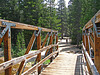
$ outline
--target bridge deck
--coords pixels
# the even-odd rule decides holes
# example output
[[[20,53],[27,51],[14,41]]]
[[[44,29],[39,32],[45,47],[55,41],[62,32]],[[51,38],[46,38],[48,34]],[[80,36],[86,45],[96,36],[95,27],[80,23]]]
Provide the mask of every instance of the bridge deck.
[[[59,48],[63,48],[62,52],[60,52],[60,53],[57,57],[57,58],[53,60],[53,61],[50,65],[45,68],[41,74],[42,75],[84,75],[82,61],[82,54],[78,53],[74,53],[77,52],[78,49],[74,48],[70,45],[67,45],[66,47],[66,43],[61,43],[64,45]]]

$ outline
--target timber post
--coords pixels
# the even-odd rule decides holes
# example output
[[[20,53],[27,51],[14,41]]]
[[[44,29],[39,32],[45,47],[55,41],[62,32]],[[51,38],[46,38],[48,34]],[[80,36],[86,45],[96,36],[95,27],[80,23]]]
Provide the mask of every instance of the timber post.
[[[100,75],[100,37],[97,37],[96,33],[95,32],[94,39],[94,62],[97,69]]]
[[[51,31],[50,41],[50,45],[51,45],[53,41],[52,33]],[[51,47],[50,49],[50,53],[54,52],[53,51]],[[50,62],[52,62],[52,56],[50,59]]]
[[[4,60],[5,62],[11,60],[11,37],[8,36],[9,31],[7,29],[7,31],[4,36]],[[9,68],[5,70],[5,75],[11,75],[12,73],[12,67]]]
[[[58,31],[56,34],[56,45],[58,42]],[[58,46],[57,44],[56,50],[58,50]],[[58,56],[58,53],[57,54]]]
[[[5,75],[12,75],[12,66],[13,66],[20,63],[18,70],[16,74],[17,75],[22,75],[20,74],[24,75],[22,73],[23,71],[25,75],[27,75],[28,72],[29,75],[33,70],[34,69],[38,68],[38,74],[42,73],[41,72],[41,65],[47,60],[51,58],[52,58],[53,55],[58,53],[58,51],[57,51],[53,53],[51,52],[53,52],[52,47],[56,47],[57,45],[58,44],[54,44],[52,43],[55,36],[55,34],[51,39],[51,45],[44,47],[46,43],[47,39],[48,39],[50,43],[50,40],[48,38],[50,33],[53,32],[53,33],[57,33],[57,31],[45,28],[35,26],[21,23],[11,21],[5,20],[0,19],[0,27],[4,28],[0,34],[0,45],[2,41],[4,38],[4,58],[5,62],[0,64],[0,71],[4,72],[3,71],[3,70],[5,71]],[[13,59],[11,59],[11,30],[12,28],[17,29],[31,30],[32,32],[34,29],[34,33],[33,33],[28,45],[26,51],[24,55]],[[35,56],[36,54],[38,57],[37,59],[38,63],[35,63],[37,64],[33,66],[32,71],[31,69],[28,70],[26,74],[26,72],[24,72],[25,65],[23,64],[25,63],[29,60]],[[32,48],[34,44],[36,37],[37,39],[37,49],[40,51],[36,51],[35,53],[29,53],[29,52]],[[41,52],[45,51],[46,49],[48,53],[48,50],[50,50],[51,54],[43,59],[42,61],[41,58]],[[44,31],[49,33],[47,34],[45,39],[41,47],[41,31]],[[35,33],[36,31],[36,35]],[[31,72],[29,71],[31,70]]]
[[[41,33],[39,33],[39,35],[37,37],[37,50],[41,49]],[[37,57],[38,57],[37,60],[39,63],[41,60],[41,53],[39,53]],[[38,75],[41,73],[41,64],[38,68]]]
[[[85,30],[85,47],[88,54],[89,54],[89,49],[88,36],[88,30],[89,29]],[[89,72],[90,75],[91,73],[90,68],[88,63],[87,63],[87,67]],[[87,62],[87,60],[85,61]],[[85,58],[86,60],[86,57]]]

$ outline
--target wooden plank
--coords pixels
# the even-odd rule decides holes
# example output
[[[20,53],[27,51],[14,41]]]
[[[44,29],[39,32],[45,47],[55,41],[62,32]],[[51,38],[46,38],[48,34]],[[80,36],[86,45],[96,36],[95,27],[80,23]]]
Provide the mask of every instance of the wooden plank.
[[[97,69],[100,75],[100,38],[96,36],[96,32],[95,34],[94,41],[94,62]]]
[[[37,37],[37,50],[41,49],[41,34],[39,32],[39,35]],[[37,57],[37,61],[40,62],[41,60],[41,53],[39,53]],[[38,68],[38,75],[41,73],[41,64]]]
[[[10,27],[13,28],[20,29],[33,30],[38,30],[38,28],[42,28],[42,31],[49,32],[53,31],[51,32],[57,32],[57,31],[45,28],[35,26],[27,24],[20,23],[7,20],[0,19],[0,26],[3,27],[5,26],[2,26],[2,21],[7,22],[8,22],[16,24],[16,26],[14,27]]]
[[[38,63],[23,73],[22,75],[28,75],[32,72],[34,72],[32,71],[41,65],[47,60],[55,54],[59,52],[60,51],[55,51],[57,52],[54,52],[49,55],[42,60]]]
[[[8,37],[8,33],[10,32],[7,31],[4,36],[4,60],[5,62],[11,60],[11,37]],[[5,75],[11,75],[12,73],[12,67],[9,67],[9,68],[5,70]]]
[[[46,50],[47,49],[51,49],[49,48],[54,47],[58,45],[56,44],[54,45],[50,45],[40,49],[37,51],[29,54],[23,55],[25,56],[18,57],[8,61],[1,64],[0,65],[0,72],[1,72],[6,69],[19,63],[30,57],[30,58],[33,57],[38,54]]]
[[[88,23],[84,26],[83,31],[85,31],[85,29],[88,29],[93,27],[92,20],[96,15],[96,19],[95,23],[100,23],[100,9],[91,19]]]
[[[54,59],[52,63],[49,63],[51,64],[47,66],[41,73],[41,75],[81,75],[79,74],[75,74],[76,70],[76,66],[78,65],[75,65],[80,63],[81,64],[80,59],[81,60],[82,59],[78,57],[81,57],[81,55],[73,54],[69,53],[71,54],[67,53],[66,54],[66,50],[65,52],[60,52],[58,56]],[[78,71],[79,72],[81,72],[82,68],[82,66],[80,65],[77,66],[80,67],[81,67]],[[65,47],[64,46],[64,48],[65,48]],[[63,48],[62,47],[62,49],[63,49]]]
[[[33,34],[27,47],[27,49],[25,53],[26,54],[28,54],[34,41],[35,39],[35,37],[34,32]],[[24,67],[25,60],[23,61],[22,61],[19,67],[17,74],[20,75],[22,72],[23,67]]]

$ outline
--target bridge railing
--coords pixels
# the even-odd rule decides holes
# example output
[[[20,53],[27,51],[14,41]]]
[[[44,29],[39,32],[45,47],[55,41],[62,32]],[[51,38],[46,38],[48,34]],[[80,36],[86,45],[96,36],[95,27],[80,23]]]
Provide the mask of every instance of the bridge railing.
[[[82,34],[83,40],[83,51],[87,64],[88,70],[90,74],[92,73],[94,75],[99,75],[100,73],[100,11],[98,11],[88,23],[84,26],[83,31],[83,36]]]
[[[0,64],[0,72],[1,72],[5,71],[5,75],[11,75],[12,73],[12,66],[16,65],[16,64],[20,63],[20,65],[16,74],[19,75],[27,75],[31,73],[31,71],[32,73],[34,69],[38,68],[38,74],[42,73],[41,72],[41,66],[47,59],[51,59],[50,60],[51,63],[53,59],[53,55],[57,54],[55,55],[57,56],[59,52],[58,49],[58,34],[57,36],[58,32],[57,31],[45,28],[34,26],[26,24],[16,22],[5,20],[0,19],[0,27],[4,28],[0,34],[0,46],[3,39],[4,41],[4,60],[5,62]],[[11,54],[11,28],[20,29],[22,29],[34,31],[31,38],[26,50],[25,55],[23,55],[23,56],[12,59]],[[37,63],[32,67],[22,74],[23,68],[24,70],[24,65],[26,60],[34,57],[36,54],[37,56],[35,63]],[[43,43],[42,44],[41,46],[41,32],[43,31],[48,32],[45,38]],[[35,40],[37,40],[37,51],[35,52],[29,53],[29,52],[32,48],[34,44]],[[41,52],[44,52],[42,51],[46,51],[45,54],[45,58],[43,59],[41,59]],[[49,45],[45,46],[46,43],[49,43]],[[46,41],[49,40],[49,42]],[[53,49],[54,47],[55,51]],[[54,40],[55,38],[55,42]]]

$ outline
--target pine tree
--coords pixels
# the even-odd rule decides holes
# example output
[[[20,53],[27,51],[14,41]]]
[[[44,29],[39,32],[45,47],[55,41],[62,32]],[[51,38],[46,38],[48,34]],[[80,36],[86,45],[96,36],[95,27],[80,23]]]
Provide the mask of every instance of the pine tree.
[[[72,40],[72,44],[77,44],[78,46],[81,40],[81,31],[80,27],[81,27],[80,23],[81,13],[81,4],[80,0],[73,0],[71,3],[73,4],[69,5],[69,28],[71,33],[70,34]]]
[[[61,28],[59,31],[61,32],[61,37],[63,40],[63,34],[65,29],[64,28],[64,27],[66,24],[67,19],[66,21],[66,14],[67,16],[66,12],[65,1],[63,0],[59,0],[58,2],[59,4],[58,3],[58,8],[57,12],[58,10],[57,16],[58,14],[58,19],[60,20],[59,25]]]

